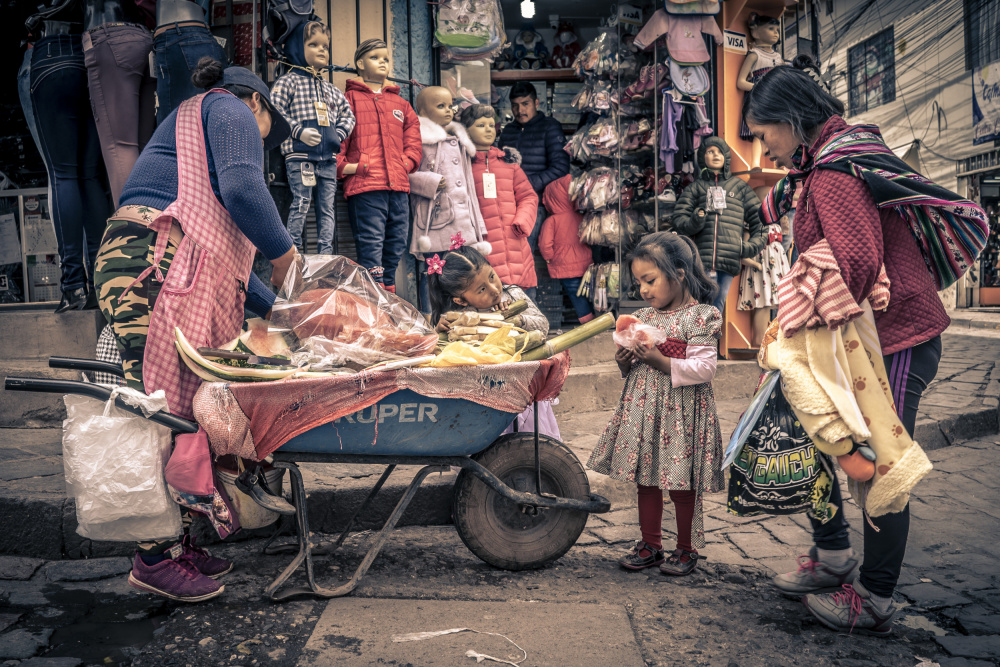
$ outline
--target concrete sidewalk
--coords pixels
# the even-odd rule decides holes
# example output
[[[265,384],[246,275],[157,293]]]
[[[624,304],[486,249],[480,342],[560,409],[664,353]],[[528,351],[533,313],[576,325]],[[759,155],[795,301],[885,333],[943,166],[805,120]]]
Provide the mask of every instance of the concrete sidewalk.
[[[61,451],[61,430],[53,428],[0,429],[0,516],[6,529],[0,533],[0,553],[51,559],[127,555],[133,547],[127,544],[90,542],[77,536],[74,504],[65,497]],[[915,438],[928,452],[998,431],[998,401],[1000,389],[1000,342],[986,335],[966,335],[949,331],[944,340],[944,354],[937,378],[924,394]],[[564,440],[585,462],[617,403],[621,385],[617,372],[598,362],[605,350],[591,346],[574,357],[574,373],[564,390],[557,412]],[[342,528],[383,470],[381,466],[303,464],[312,530],[332,533]],[[747,403],[758,374],[753,362],[723,362],[715,384],[724,437],[728,438]],[[423,485],[399,525],[443,525],[451,522],[451,494],[455,473],[432,475]],[[418,468],[400,467],[383,489],[359,528],[377,528],[383,523]],[[610,498],[617,509],[635,506],[634,487],[609,481],[606,477],[589,472],[593,490]],[[213,533],[201,530],[201,541],[209,541]]]

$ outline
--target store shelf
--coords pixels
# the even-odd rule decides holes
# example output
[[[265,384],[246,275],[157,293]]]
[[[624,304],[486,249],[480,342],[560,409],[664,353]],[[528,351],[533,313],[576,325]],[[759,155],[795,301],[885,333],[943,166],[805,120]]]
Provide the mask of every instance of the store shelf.
[[[501,82],[532,81],[580,81],[573,69],[569,68],[564,69],[510,70],[495,71],[491,72],[491,79],[494,83]]]

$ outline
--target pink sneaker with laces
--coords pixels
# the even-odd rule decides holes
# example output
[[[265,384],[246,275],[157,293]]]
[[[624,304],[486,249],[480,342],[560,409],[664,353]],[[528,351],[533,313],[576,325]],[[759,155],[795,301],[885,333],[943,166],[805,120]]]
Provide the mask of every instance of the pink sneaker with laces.
[[[159,595],[174,600],[185,602],[199,602],[216,597],[224,591],[224,586],[199,571],[180,543],[164,553],[162,561],[148,566],[137,552],[134,557],[132,570],[129,576],[128,583],[138,590]]]
[[[797,571],[777,575],[772,580],[773,585],[783,593],[796,598],[808,594],[834,590],[853,579],[852,575],[858,563],[857,558],[850,558],[843,568],[835,568],[818,560],[818,552],[816,547],[812,547],[807,555],[799,556],[799,566]]]
[[[803,596],[802,602],[811,613],[825,626],[835,631],[844,631],[877,636],[888,636],[892,631],[892,622],[896,609],[895,604],[891,602],[886,613],[880,612],[871,601],[869,591],[857,580],[852,584],[846,584],[842,586],[843,591],[836,593]]]

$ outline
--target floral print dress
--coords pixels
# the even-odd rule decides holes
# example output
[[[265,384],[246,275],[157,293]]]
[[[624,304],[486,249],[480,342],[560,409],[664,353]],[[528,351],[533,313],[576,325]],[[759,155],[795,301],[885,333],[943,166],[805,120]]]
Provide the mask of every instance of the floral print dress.
[[[724,475],[720,465],[723,458],[723,445],[712,385],[708,382],[694,385],[674,387],[671,376],[638,361],[629,372],[618,408],[588,460],[588,468],[614,479],[669,490],[693,490],[698,492],[692,534],[695,548],[705,547],[702,509],[702,494],[722,491],[724,484]],[[665,331],[669,337],[683,340],[690,345],[717,346],[722,321],[719,311],[710,305],[694,304],[666,313],[647,307],[634,313],[639,320]]]
[[[781,242],[782,238],[780,225],[774,224],[767,226],[768,243],[754,259],[762,265],[762,271],[745,265],[741,268],[738,298],[738,310],[745,311],[768,308],[769,309],[778,308],[778,284],[789,271],[789,261]]]

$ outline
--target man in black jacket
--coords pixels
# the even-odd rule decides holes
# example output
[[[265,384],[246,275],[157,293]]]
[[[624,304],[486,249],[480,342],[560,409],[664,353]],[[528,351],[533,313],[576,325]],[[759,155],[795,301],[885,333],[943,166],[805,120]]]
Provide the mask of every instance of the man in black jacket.
[[[509,94],[515,121],[504,127],[498,142],[501,148],[513,148],[520,152],[522,157],[521,166],[539,197],[538,215],[535,226],[529,237],[529,244],[533,250],[537,250],[537,241],[541,226],[545,218],[545,210],[541,203],[542,194],[548,184],[569,173],[570,159],[564,148],[566,141],[561,124],[556,120],[538,111],[539,101],[534,87],[531,83],[522,81],[514,84]]]

